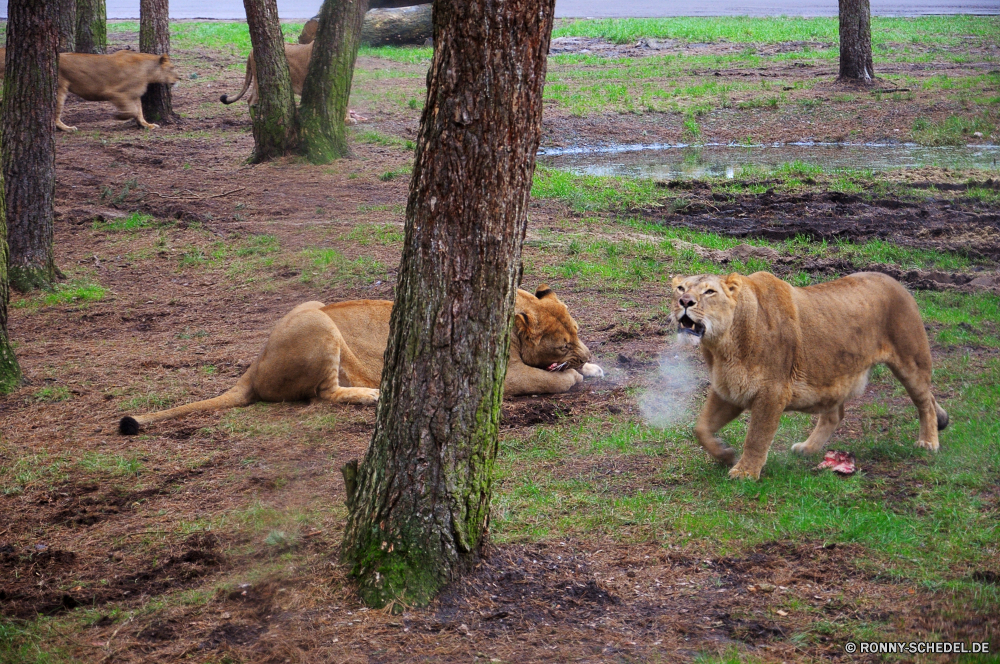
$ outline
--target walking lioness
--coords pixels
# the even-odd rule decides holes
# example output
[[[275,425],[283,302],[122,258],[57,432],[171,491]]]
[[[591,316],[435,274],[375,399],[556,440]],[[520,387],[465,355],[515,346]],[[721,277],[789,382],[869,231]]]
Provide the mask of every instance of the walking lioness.
[[[315,398],[340,403],[371,404],[377,402],[393,302],[378,300],[358,300],[325,305],[319,302],[308,302],[297,306],[277,323],[261,353],[233,388],[218,397],[136,417],[123,417],[118,430],[127,436],[138,433],[140,426],[197,412],[248,405],[258,401],[280,402]],[[514,325],[511,335],[509,362],[504,387],[504,396],[566,392],[587,377],[603,377],[603,369],[589,361],[592,355],[579,338],[577,324],[553,291],[542,284],[534,294],[519,289],[516,296]]]
[[[704,275],[673,278],[672,315],[677,323],[679,338],[699,344],[709,369],[711,389],[694,431],[700,443],[717,461],[732,466],[729,475],[734,478],[759,478],[783,411],[796,411],[818,414],[818,423],[808,439],[791,447],[800,454],[820,452],[844,417],[844,402],[863,393],[871,366],[885,363],[905,388],[919,412],[920,430],[916,446],[938,451],[938,431],[946,427],[949,418],[931,393],[931,355],[928,341],[915,300],[898,281],[879,273],[859,273],[815,286],[796,288],[765,271],[749,275]],[[748,409],[752,412],[741,458],[736,462],[735,451],[716,437],[717,431]]]

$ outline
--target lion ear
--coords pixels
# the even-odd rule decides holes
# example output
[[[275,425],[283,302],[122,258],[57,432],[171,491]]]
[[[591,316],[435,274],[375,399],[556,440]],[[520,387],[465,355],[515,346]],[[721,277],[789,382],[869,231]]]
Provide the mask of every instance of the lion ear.
[[[738,273],[732,273],[726,277],[724,284],[730,295],[736,295],[742,287],[742,281],[743,277]]]
[[[535,294],[536,298],[541,299],[548,296],[553,294],[555,292],[545,284],[540,284],[536,290]]]
[[[533,336],[532,332],[533,321],[531,316],[526,312],[520,312],[515,315],[514,322],[514,328],[519,337],[524,338],[529,338]]]
[[[164,54],[160,57],[159,61],[161,65],[165,65],[169,63],[169,56],[166,54]]]

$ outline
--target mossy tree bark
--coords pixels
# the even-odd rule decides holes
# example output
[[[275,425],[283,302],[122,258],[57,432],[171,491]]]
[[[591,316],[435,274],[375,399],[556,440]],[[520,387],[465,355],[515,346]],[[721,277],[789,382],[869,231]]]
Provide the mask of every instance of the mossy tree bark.
[[[170,53],[169,20],[169,0],[140,0],[140,27],[139,42],[140,52],[161,55]],[[171,89],[169,85],[153,83],[148,85],[146,91],[141,98],[143,114],[147,121],[162,124],[176,123],[177,117],[172,108]]]
[[[9,287],[7,267],[8,267],[8,254],[6,212],[2,174],[0,174],[0,394],[4,394],[14,390],[21,384],[21,372],[12,347],[9,340],[8,321]]]
[[[839,81],[870,84],[874,77],[871,38],[870,11],[870,0],[839,0],[839,12],[840,56]]]
[[[57,0],[11,0],[8,5],[7,65],[3,86],[2,135],[2,168],[5,185],[6,214],[9,248],[8,279],[12,286],[23,291],[39,288],[52,288],[56,274],[53,252],[53,224],[55,181],[55,99],[57,80],[59,25]]]
[[[428,75],[428,91],[419,132],[406,215],[405,241],[397,285],[373,439],[359,467],[345,466],[349,508],[343,554],[365,602],[372,606],[426,604],[477,557],[488,533],[492,473],[498,445],[498,424],[530,188],[540,134],[543,87],[555,0],[437,0],[434,5],[434,55]]]
[[[304,83],[299,111],[301,150],[312,163],[327,163],[335,159],[350,156],[350,148],[347,141],[345,126],[354,68],[359,46],[362,26],[367,8],[367,0],[324,0],[320,11],[318,27],[306,78]]]
[[[59,53],[75,51],[75,38],[77,13],[76,6],[76,0],[59,0]]]
[[[101,54],[106,53],[107,47],[106,16],[106,7],[105,0],[76,0],[76,20],[75,53],[86,53]]]
[[[250,161],[260,162],[293,153],[298,148],[298,122],[288,64],[284,49],[284,41],[279,22],[276,0],[243,0],[253,49],[259,94],[256,106],[250,108],[255,149]]]

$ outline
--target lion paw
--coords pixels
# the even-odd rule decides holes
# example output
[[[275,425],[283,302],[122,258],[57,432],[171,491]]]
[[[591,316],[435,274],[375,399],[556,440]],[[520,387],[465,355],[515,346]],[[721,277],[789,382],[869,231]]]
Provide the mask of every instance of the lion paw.
[[[796,453],[801,455],[812,454],[816,453],[821,450],[813,449],[807,442],[802,442],[800,443],[794,444],[791,446],[791,450]]]
[[[584,377],[591,378],[604,378],[604,370],[597,364],[588,362],[581,367],[579,371]]]
[[[69,126],[61,123],[57,123],[57,128],[62,131],[69,132],[76,132],[78,131],[77,127],[73,126]]]
[[[915,444],[916,447],[926,449],[933,452],[938,452],[940,448],[939,442],[933,442],[922,440],[918,440]]]
[[[716,461],[728,467],[733,467],[736,462],[736,450],[723,444],[723,449],[716,455],[714,457]]]
[[[732,479],[743,479],[758,480],[760,475],[760,470],[754,471],[738,464],[729,470],[729,477]]]
[[[377,403],[379,398],[380,393],[379,389],[369,388],[358,388],[364,390],[361,403],[367,405],[372,405]]]

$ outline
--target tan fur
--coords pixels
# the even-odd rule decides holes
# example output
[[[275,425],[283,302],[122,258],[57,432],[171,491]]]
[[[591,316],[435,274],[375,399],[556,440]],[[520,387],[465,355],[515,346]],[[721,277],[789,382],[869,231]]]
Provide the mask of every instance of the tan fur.
[[[248,405],[257,401],[274,402],[313,399],[342,403],[372,404],[377,401],[393,303],[389,301],[358,300],[325,305],[319,302],[308,302],[297,306],[277,323],[261,353],[233,388],[219,397],[133,418],[123,418],[120,427],[122,433],[136,434],[140,426],[197,412]],[[583,376],[602,376],[603,372],[597,365],[589,363],[590,352],[578,337],[578,327],[565,306],[552,291],[542,286],[535,295],[522,290],[517,291],[515,326],[511,337],[510,355],[504,390],[505,396],[565,392],[583,380]],[[547,366],[568,363],[562,371],[547,371]]]
[[[288,63],[292,87],[294,94],[301,95],[309,64],[313,47],[312,43],[306,44],[289,44],[285,43],[285,52]],[[225,104],[231,104],[237,101],[246,94],[248,105],[253,106],[257,104],[259,95],[254,57],[252,50],[247,60],[244,84],[240,92],[234,98],[223,94],[219,100]]]
[[[66,126],[60,118],[67,95],[71,92],[88,101],[108,101],[114,104],[118,110],[117,118],[123,120],[134,119],[138,126],[145,128],[158,128],[156,124],[148,123],[143,116],[140,99],[150,82],[171,85],[180,80],[168,55],[157,55],[138,53],[130,51],[119,51],[109,55],[63,53],[59,55],[59,77],[56,104],[56,127],[64,131],[76,131],[76,127]]]
[[[759,478],[783,411],[795,411],[818,414],[817,426],[807,440],[792,447],[798,453],[820,452],[844,416],[844,403],[863,393],[871,366],[885,363],[904,386],[919,412],[920,430],[916,445],[934,451],[939,449],[938,430],[945,427],[949,418],[931,393],[931,355],[928,341],[915,300],[898,281],[880,273],[860,273],[806,288],[796,288],[765,271],[746,276],[732,274],[727,277],[704,275],[673,279],[672,312],[682,338],[696,338],[680,329],[682,325],[705,325],[700,345],[710,372],[711,389],[694,431],[701,445],[720,462],[732,466],[729,475],[735,478]],[[752,411],[741,459],[735,461],[735,452],[716,437],[716,433],[745,410]]]

